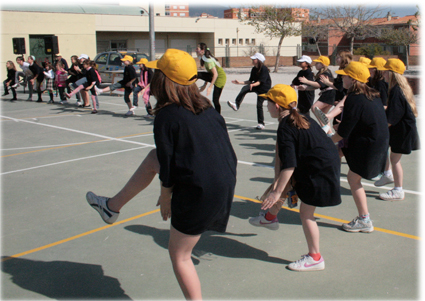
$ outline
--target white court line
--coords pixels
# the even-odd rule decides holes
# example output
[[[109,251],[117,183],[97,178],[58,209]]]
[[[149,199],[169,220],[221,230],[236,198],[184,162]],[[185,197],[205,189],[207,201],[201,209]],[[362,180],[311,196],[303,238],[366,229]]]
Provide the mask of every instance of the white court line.
[[[124,150],[107,153],[92,156],[79,158],[75,159],[57,162],[38,166],[23,169],[6,172],[0,174],[1,175],[5,175],[14,173],[19,172],[31,170],[41,168],[57,165],[62,164],[78,161],[88,159],[109,155],[130,151],[141,149],[149,147],[150,146],[143,146],[141,147],[133,148]]]
[[[29,120],[18,119],[0,115],[1,118],[6,118],[19,122],[23,122],[32,124],[37,125],[49,127],[57,129],[69,131],[92,136],[99,137],[105,139],[124,142],[134,144],[151,147],[155,147],[154,145],[128,140],[116,138],[98,134],[82,131],[68,128],[51,125],[37,122],[27,121]]]

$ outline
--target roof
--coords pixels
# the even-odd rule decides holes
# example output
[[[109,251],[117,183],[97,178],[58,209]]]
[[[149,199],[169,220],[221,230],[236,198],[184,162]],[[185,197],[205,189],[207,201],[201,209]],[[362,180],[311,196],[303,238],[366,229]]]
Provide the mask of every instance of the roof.
[[[134,15],[141,16],[140,11],[142,7],[134,6],[107,5],[81,5],[77,4],[73,5],[62,5],[32,4],[34,5],[28,4],[23,5],[15,4],[5,4],[1,6],[1,11],[35,12],[62,13],[88,14],[117,15]]]

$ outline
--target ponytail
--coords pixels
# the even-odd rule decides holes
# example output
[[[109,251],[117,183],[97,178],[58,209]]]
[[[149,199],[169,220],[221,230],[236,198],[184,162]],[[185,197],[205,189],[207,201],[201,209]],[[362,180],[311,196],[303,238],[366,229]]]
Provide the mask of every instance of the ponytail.
[[[283,111],[281,111],[281,118],[289,114],[287,121],[289,123],[293,126],[299,129],[309,129],[310,127],[310,123],[304,116],[300,114],[298,109],[296,106],[296,102],[292,102],[290,105],[289,103],[290,109],[283,109]]]

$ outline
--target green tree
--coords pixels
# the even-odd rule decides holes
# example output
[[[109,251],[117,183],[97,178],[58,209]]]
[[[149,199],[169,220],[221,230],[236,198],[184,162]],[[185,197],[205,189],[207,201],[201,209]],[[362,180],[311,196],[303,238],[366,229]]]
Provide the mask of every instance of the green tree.
[[[281,46],[284,39],[291,36],[300,36],[302,28],[301,22],[296,21],[298,16],[293,13],[292,7],[283,7],[276,5],[272,5],[268,6],[250,6],[248,14],[240,14],[239,19],[245,24],[252,25],[257,33],[262,33],[266,36],[272,38],[279,38],[278,47],[276,57],[275,67],[273,72],[277,72],[278,70]]]
[[[409,48],[409,44],[416,44],[418,41],[418,35],[416,31],[412,30],[408,27],[403,27],[396,29],[384,29],[381,34],[379,38],[380,39],[389,45],[396,46],[404,46],[406,55],[406,67],[408,70],[409,64],[408,58]]]

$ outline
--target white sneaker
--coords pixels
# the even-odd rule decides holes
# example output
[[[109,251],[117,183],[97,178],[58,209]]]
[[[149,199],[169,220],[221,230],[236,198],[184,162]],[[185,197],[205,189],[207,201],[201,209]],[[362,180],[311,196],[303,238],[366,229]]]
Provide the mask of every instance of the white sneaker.
[[[390,201],[394,201],[403,200],[405,196],[403,190],[398,190],[392,189],[385,193],[381,193],[379,196],[381,199]]]
[[[265,125],[263,124],[258,124],[256,128],[258,130],[263,130],[265,127]]]
[[[113,224],[117,219],[119,215],[119,213],[111,211],[107,206],[107,203],[109,199],[110,198],[99,196],[90,191],[86,193],[86,197],[87,201],[91,207],[95,209],[100,215],[103,220],[104,221],[109,224]]]
[[[64,100],[59,103],[61,104],[68,104],[68,101]]]
[[[15,84],[10,87],[15,88],[19,87],[19,83],[17,83]]]
[[[135,114],[134,111],[130,110],[124,115],[127,116],[131,116]]]
[[[359,218],[361,217],[357,217],[354,219],[349,223],[345,223],[342,225],[342,229],[348,232],[352,232],[355,233],[360,232],[369,233],[374,231],[374,228],[371,220],[366,221],[362,219]]]
[[[301,259],[297,261],[293,262],[288,265],[288,268],[295,271],[305,272],[306,271],[315,271],[324,270],[325,268],[325,263],[323,257],[322,257],[317,261],[314,260],[310,255],[306,254],[302,255]]]
[[[271,230],[277,230],[279,227],[279,223],[277,217],[271,221],[266,220],[265,218],[265,214],[264,212],[260,212],[259,216],[250,218],[249,221],[250,224],[254,226],[260,227],[264,227]]]
[[[136,108],[138,107],[134,106],[128,110],[132,111],[136,110]]]
[[[236,104],[231,102],[232,101],[227,101],[228,106],[230,107],[235,111],[239,110],[238,109],[237,105]]]
[[[382,177],[378,180],[374,182],[374,185],[377,187],[383,186],[387,184],[393,183],[394,181],[393,174],[389,175],[391,176],[382,175]]]
[[[103,93],[103,90],[99,88],[95,85],[95,90],[97,95],[99,95]]]
[[[324,125],[325,125],[329,124],[329,120],[326,115],[322,110],[317,107],[315,107],[315,114],[319,121]]]

